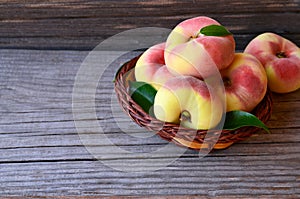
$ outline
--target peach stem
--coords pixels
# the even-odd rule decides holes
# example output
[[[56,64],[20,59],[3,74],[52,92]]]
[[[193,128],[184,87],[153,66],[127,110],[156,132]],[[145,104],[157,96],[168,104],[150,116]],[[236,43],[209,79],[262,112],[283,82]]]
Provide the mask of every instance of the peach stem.
[[[288,56],[284,53],[286,52],[280,52],[276,53],[276,56],[279,58],[286,58]]]
[[[180,119],[182,121],[187,121],[191,122],[191,116],[189,112],[185,110],[181,112]]]

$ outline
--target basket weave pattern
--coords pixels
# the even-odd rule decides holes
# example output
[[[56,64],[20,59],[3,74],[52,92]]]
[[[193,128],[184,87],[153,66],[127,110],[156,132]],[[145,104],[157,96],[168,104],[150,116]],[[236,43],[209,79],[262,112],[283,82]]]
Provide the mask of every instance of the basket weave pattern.
[[[163,122],[152,117],[148,114],[135,102],[131,98],[128,92],[128,80],[134,81],[133,69],[139,57],[139,55],[123,65],[116,75],[115,84],[115,90],[120,104],[126,113],[139,125],[157,133],[162,138],[178,145],[198,150],[202,148],[208,148],[223,149],[238,141],[244,140],[259,130],[259,128],[253,127],[242,127],[236,130],[219,130],[210,130],[209,137],[207,130],[196,130],[182,127],[177,124]],[[272,99],[271,92],[268,90],[264,98],[251,113],[255,115],[263,122],[267,122],[270,118],[272,110]],[[205,140],[205,146],[204,143],[204,138]]]

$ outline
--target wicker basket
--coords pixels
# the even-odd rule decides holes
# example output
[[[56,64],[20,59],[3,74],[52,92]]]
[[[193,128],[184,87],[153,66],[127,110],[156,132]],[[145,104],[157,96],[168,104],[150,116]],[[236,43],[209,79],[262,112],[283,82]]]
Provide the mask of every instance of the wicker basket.
[[[197,150],[208,149],[223,149],[228,147],[234,143],[243,140],[247,138],[259,130],[259,128],[253,127],[242,127],[236,130],[222,130],[221,132],[217,130],[209,130],[209,134],[207,130],[197,130],[181,127],[177,124],[163,122],[152,117],[148,114],[134,101],[133,101],[128,93],[128,82],[134,80],[134,68],[139,55],[123,65],[122,66],[116,75],[115,84],[115,90],[120,104],[126,113],[139,125],[157,133],[162,138],[175,144]],[[271,92],[268,90],[264,98],[252,112],[255,115],[264,123],[268,121],[271,115],[272,109],[272,99]]]

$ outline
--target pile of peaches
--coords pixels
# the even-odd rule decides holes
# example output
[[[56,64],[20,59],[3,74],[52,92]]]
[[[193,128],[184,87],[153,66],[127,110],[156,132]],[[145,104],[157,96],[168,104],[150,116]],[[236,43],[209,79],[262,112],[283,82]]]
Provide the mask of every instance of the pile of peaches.
[[[165,42],[153,46],[146,50],[137,61],[134,72],[136,81],[146,82],[157,90],[154,100],[153,111],[155,117],[162,121],[181,124],[186,127],[197,129],[210,129],[217,125],[220,121],[224,112],[238,110],[250,112],[259,104],[264,97],[268,88],[273,92],[282,93],[292,92],[300,88],[300,49],[295,44],[279,35],[272,33],[263,33],[254,38],[247,46],[243,52],[235,52],[235,39],[227,29],[214,19],[207,17],[201,16],[185,20],[178,24],[171,32]]]

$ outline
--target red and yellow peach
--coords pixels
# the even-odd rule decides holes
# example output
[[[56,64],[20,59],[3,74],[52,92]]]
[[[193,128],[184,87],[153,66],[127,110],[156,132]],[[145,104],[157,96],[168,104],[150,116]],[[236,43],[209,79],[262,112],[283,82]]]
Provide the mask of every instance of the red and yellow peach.
[[[203,81],[191,76],[180,76],[169,79],[158,91],[155,97],[154,106],[154,113],[157,119],[167,122],[175,123],[179,123],[185,127],[196,129],[209,129],[215,127],[221,120],[223,113],[224,108],[222,102],[215,92],[207,86],[207,84]]]
[[[224,82],[227,108],[226,111],[241,110],[250,112],[263,98],[265,96],[267,89],[267,77],[264,69],[258,59],[253,56],[249,54],[243,53],[236,53],[233,61],[229,67],[220,71]]]
[[[200,34],[200,30],[204,27],[211,25],[220,25],[220,23],[213,19],[205,16],[200,16],[183,21],[176,26],[169,35],[166,42],[165,57],[165,61],[169,71],[175,74],[189,75],[202,78],[206,78],[218,70],[226,68],[233,60],[235,51],[235,42],[232,35],[222,36],[208,36]]]
[[[279,35],[272,33],[263,33],[254,38],[247,46],[244,52],[249,53],[255,56],[263,65],[266,71],[268,79],[268,85],[271,91],[279,93],[285,93],[294,91],[300,88],[300,50],[298,46],[292,42],[286,39]]]
[[[161,43],[151,47],[144,52],[138,60],[135,67],[135,75],[136,81],[140,81],[145,82],[150,84],[155,88],[157,89],[169,79],[175,76],[171,73],[170,73],[165,64],[164,56],[165,44],[166,43]]]

